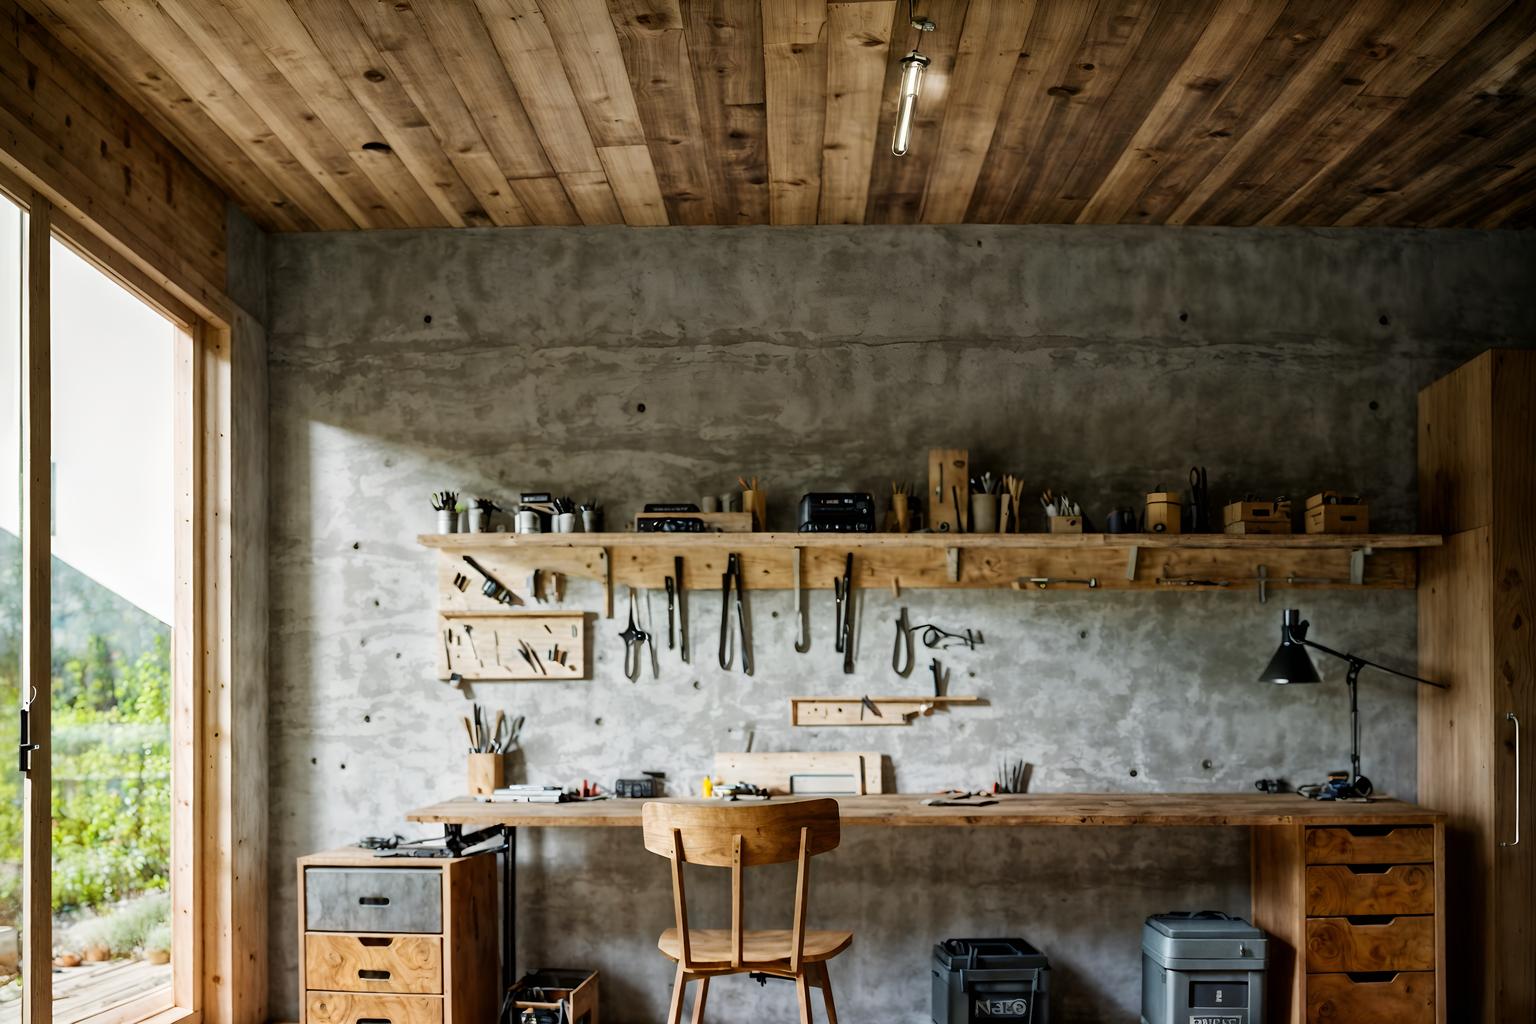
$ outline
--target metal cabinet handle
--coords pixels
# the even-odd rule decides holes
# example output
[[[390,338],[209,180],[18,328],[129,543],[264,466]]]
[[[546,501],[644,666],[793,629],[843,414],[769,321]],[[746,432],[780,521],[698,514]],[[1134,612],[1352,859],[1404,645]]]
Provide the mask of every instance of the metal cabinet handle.
[[[1515,727],[1515,741],[1514,748],[1515,770],[1514,805],[1515,810],[1514,831],[1513,841],[1500,843],[1501,847],[1514,847],[1520,844],[1521,807],[1520,796],[1520,720],[1514,712],[1507,712],[1506,720],[1513,722]]]

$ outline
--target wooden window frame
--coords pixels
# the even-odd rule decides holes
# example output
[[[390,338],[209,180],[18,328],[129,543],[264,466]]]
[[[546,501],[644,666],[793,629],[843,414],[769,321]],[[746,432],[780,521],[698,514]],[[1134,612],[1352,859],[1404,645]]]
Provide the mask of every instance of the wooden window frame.
[[[230,923],[211,911],[210,893],[228,892],[233,860],[230,838],[234,792],[227,741],[232,713],[230,619],[232,585],[230,324],[196,312],[87,228],[63,214],[45,197],[0,167],[0,192],[27,212],[25,315],[22,343],[22,475],[27,480],[22,527],[23,577],[22,686],[35,688],[32,727],[50,744],[51,614],[35,612],[50,602],[51,286],[49,243],[57,238],[174,324],[175,582],[172,642],[171,891],[173,948],[171,989],[146,994],[87,1018],[86,1024],[177,1024],[230,1019],[238,1010],[209,973],[210,959],[225,961],[233,951]],[[26,872],[23,894],[24,985],[21,1024],[52,1024],[51,928],[33,928],[32,921],[51,921],[51,876],[46,872]],[[24,847],[34,863],[51,863],[51,755],[23,779],[27,796]]]

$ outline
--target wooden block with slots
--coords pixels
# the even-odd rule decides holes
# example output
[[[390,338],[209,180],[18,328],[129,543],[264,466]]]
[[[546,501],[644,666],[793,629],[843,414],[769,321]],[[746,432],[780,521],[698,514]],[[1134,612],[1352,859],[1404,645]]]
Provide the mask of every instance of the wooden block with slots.
[[[974,696],[957,696],[833,697],[791,697],[791,724],[798,726],[903,726],[920,716],[930,714],[941,705],[981,703],[981,698]]]
[[[447,679],[456,673],[466,680],[565,681],[587,679],[585,613],[579,612],[535,613],[506,612],[502,613],[442,613],[438,638],[438,678]]]

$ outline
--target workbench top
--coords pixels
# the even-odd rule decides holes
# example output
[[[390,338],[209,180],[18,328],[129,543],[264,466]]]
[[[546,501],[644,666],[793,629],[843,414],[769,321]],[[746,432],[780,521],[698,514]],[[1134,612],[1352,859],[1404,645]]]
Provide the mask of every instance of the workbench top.
[[[899,827],[1136,826],[1375,825],[1424,824],[1443,820],[1444,814],[1388,798],[1366,803],[1313,801],[1291,794],[1269,795],[1255,792],[1238,794],[1088,793],[1051,793],[998,796],[991,806],[926,806],[921,802],[934,794],[892,794],[836,797],[846,825]],[[464,797],[412,810],[406,819],[426,823],[456,823],[472,828],[500,825],[531,827],[640,827],[644,799],[613,799],[559,804],[495,803]],[[684,802],[688,798],[668,798],[669,802]],[[775,801],[797,798],[776,796]]]

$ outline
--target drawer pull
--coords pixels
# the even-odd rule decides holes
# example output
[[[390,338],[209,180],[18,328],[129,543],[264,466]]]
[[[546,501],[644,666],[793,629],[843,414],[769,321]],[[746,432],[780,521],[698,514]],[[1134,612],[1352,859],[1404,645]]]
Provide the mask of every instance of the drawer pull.
[[[1353,982],[1358,984],[1369,983],[1390,983],[1395,980],[1400,972],[1392,971],[1380,971],[1376,972],[1346,972],[1346,976]]]
[[[1388,825],[1355,825],[1353,826],[1343,826],[1344,831],[1355,838],[1378,838],[1388,836],[1397,831],[1398,826]]]
[[[1359,875],[1377,875],[1387,873],[1393,865],[1381,864],[1351,864],[1343,866],[1352,874]]]
[[[361,1017],[357,1019],[356,1024],[393,1024],[389,1018],[371,1017]]]
[[[357,973],[360,980],[379,981],[385,981],[389,980],[391,976],[391,972],[386,970],[370,969],[359,969]]]
[[[1520,814],[1521,808],[1520,799],[1520,720],[1514,712],[1507,712],[1506,720],[1514,723],[1514,751],[1515,771],[1514,794],[1514,833],[1512,841],[1501,841],[1499,845],[1506,848],[1515,847],[1520,844]]]
[[[391,900],[387,897],[375,896],[359,897],[358,902],[360,906],[379,907],[389,906]]]
[[[358,938],[359,944],[366,947],[389,947],[393,942],[395,938],[384,936],[362,936]]]
[[[1368,926],[1389,925],[1397,919],[1395,915],[1345,915],[1345,919],[1352,925],[1359,926]]]

